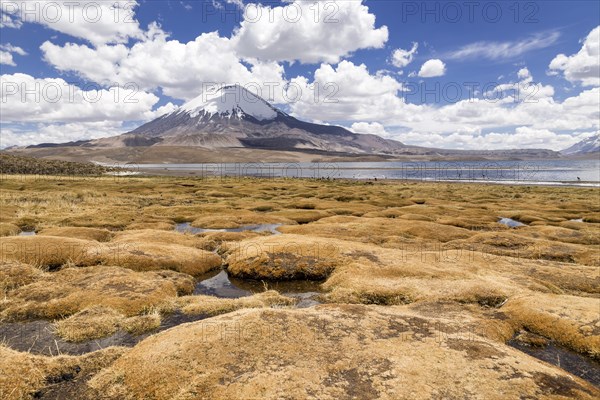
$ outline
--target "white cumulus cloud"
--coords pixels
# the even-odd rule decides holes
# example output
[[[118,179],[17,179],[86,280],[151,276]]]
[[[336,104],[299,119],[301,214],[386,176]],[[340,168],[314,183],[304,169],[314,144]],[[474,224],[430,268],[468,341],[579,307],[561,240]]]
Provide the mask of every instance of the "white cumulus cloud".
[[[391,112],[404,106],[402,101],[396,94],[403,88],[402,84],[389,75],[381,74],[371,75],[364,64],[356,65],[350,61],[342,61],[335,67],[329,64],[322,64],[314,73],[314,79],[311,83],[306,77],[296,77],[290,81],[290,91],[299,88],[303,96],[298,97],[290,93],[289,98],[294,100],[290,105],[293,114],[315,120],[329,120],[339,121],[352,120],[356,121],[367,120],[371,121],[389,117]]]
[[[307,88],[321,85],[326,82],[334,82],[337,86],[336,101],[324,104],[314,101],[309,95],[290,106],[295,116],[307,120],[343,121],[356,132],[375,133],[382,128],[391,137],[409,144],[433,147],[443,147],[460,149],[527,148],[539,147],[560,150],[578,141],[580,132],[592,132],[600,129],[600,88],[585,90],[579,94],[559,101],[554,98],[554,90],[552,86],[534,82],[534,78],[527,68],[522,68],[517,72],[518,82],[498,85],[487,93],[448,104],[413,104],[406,101],[411,98],[399,82],[388,76],[369,73],[366,66],[344,61],[336,67],[326,64],[321,65],[314,73],[314,81],[309,81],[305,78],[295,78],[291,82],[303,82]],[[412,93],[415,97],[420,93]]]
[[[233,37],[236,50],[241,56],[271,61],[299,61],[303,63],[315,63],[322,62],[335,63],[355,50],[369,48],[381,48],[388,41],[388,30],[386,26],[375,28],[375,14],[370,13],[368,7],[362,4],[362,0],[324,1],[319,2],[296,0],[275,7],[246,3],[243,22]]]
[[[2,83],[0,90],[0,101],[2,105],[2,112],[0,116],[0,122],[40,122],[44,123],[57,122],[87,122],[110,121],[144,120],[153,118],[157,116],[151,109],[159,100],[156,95],[139,90],[134,87],[113,87],[105,89],[95,88],[80,88],[59,78],[49,78],[39,79],[26,74],[16,73],[16,74],[0,76]]]
[[[358,122],[352,124],[350,129],[355,133],[364,134],[373,134],[385,137],[389,136],[389,135],[384,126],[377,122]]]
[[[5,44],[0,44],[0,64],[3,64],[13,66],[17,66],[13,59],[13,53],[22,56],[28,55],[21,47],[14,46],[9,43]]]
[[[414,56],[417,52],[418,47],[418,43],[413,42],[411,50],[406,50],[399,48],[392,53],[392,57],[391,62],[394,66],[399,68],[403,68],[410,64],[413,60]]]
[[[231,39],[219,36],[217,32],[203,33],[194,40],[186,43],[171,39],[158,27],[154,25],[152,34],[147,34],[148,38],[129,47],[122,44],[112,45],[103,45],[93,48],[85,45],[71,44],[60,46],[47,41],[40,47],[46,60],[61,71],[71,71],[95,82],[116,82],[122,85],[131,82],[146,90],[154,90],[160,87],[166,95],[187,100],[198,96],[207,83],[238,83],[243,85],[256,83],[262,86],[266,84],[276,85],[281,89],[277,93],[282,93],[284,84],[283,78],[284,68],[275,62],[261,62],[253,59],[244,64],[235,53]]]
[[[557,55],[551,62],[549,66],[550,71],[554,73],[562,72],[567,80],[574,83],[578,82],[585,86],[600,86],[600,25],[590,32],[584,41],[582,47],[578,53],[570,56],[563,54]]]
[[[113,43],[125,43],[131,38],[141,38],[143,34],[138,22],[135,18],[135,9],[138,5],[138,1],[128,0],[102,1],[87,0],[73,1],[38,0],[34,1],[2,1],[0,9],[2,13],[2,27],[18,28],[24,23],[37,23],[59,32],[86,40],[94,44]]]
[[[437,77],[445,75],[446,69],[446,65],[441,60],[437,59],[430,59],[423,64],[418,72],[418,76],[424,78]]]

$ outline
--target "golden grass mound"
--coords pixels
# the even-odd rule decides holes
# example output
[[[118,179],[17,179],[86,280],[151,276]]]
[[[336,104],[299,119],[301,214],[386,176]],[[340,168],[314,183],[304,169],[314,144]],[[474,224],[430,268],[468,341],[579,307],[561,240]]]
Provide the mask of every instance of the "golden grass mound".
[[[55,322],[56,333],[65,340],[73,342],[80,342],[100,338],[114,334],[117,330],[122,329],[128,332],[138,335],[156,329],[160,326],[161,318],[159,312],[155,311],[151,313],[127,318],[122,314],[110,308],[103,306],[92,306],[69,317]]]
[[[233,276],[243,278],[273,280],[307,279],[312,280],[325,279],[343,260],[340,251],[347,248],[347,244],[340,241],[335,241],[298,235],[278,235],[280,236],[254,238],[231,244],[226,262],[228,272]]]
[[[587,245],[596,245],[600,244],[600,229],[596,229],[588,227],[579,230],[569,229],[565,227],[547,226],[529,226],[516,230],[515,233],[522,236],[537,238],[560,242]]]
[[[221,266],[223,260],[219,256],[211,252],[187,246],[172,244],[167,244],[148,242],[135,243],[117,242],[103,248],[100,255],[104,263],[109,264],[117,265],[137,271],[171,270],[188,274],[194,276],[202,275]]]
[[[220,247],[223,243],[240,241],[245,239],[254,238],[262,236],[271,235],[267,232],[242,231],[244,232],[205,232],[197,235],[203,239],[202,247],[201,248],[205,250],[212,251],[216,250],[221,251]]]
[[[99,253],[102,253],[103,245],[95,241],[63,237],[43,236],[29,236],[27,237],[4,237],[0,238],[0,261],[17,261],[42,267],[51,268],[57,268],[67,263],[71,263],[77,265],[90,265],[97,264],[100,260]]]
[[[5,236],[13,236],[19,234],[21,230],[18,226],[10,223],[0,223],[0,237]]]
[[[547,294],[537,294],[511,299],[503,308],[503,312],[510,316],[512,320],[520,326],[530,331],[555,340],[565,346],[600,361],[600,299],[588,299],[574,296]]]
[[[415,249],[397,250],[378,248],[373,246],[356,244],[353,251],[345,254],[348,258],[331,275],[322,286],[327,292],[322,296],[328,302],[339,303],[392,305],[424,301],[454,301],[462,303],[474,303],[488,307],[496,307],[503,303],[510,295],[523,292],[524,289],[495,271],[487,268],[488,262],[481,253],[465,253],[455,250],[440,252]]]
[[[78,214],[74,216],[70,216],[59,220],[57,222],[62,225],[80,227],[88,227],[112,229],[123,229],[132,223],[134,223],[139,216],[136,211],[130,208],[113,208],[102,211],[102,205],[96,204],[96,208],[92,208],[87,212]]]
[[[65,340],[76,342],[89,340],[111,335],[117,331],[120,322],[124,319],[123,315],[110,308],[102,306],[93,306],[93,307],[83,310],[65,319],[55,322],[56,333]]]
[[[174,232],[169,232],[154,230],[143,230],[141,231],[128,231],[117,234],[114,240],[108,243],[102,243],[95,241],[53,236],[7,237],[0,238],[0,261],[17,261],[51,269],[55,269],[67,264],[82,266],[89,266],[99,264],[121,266],[139,271],[157,270],[168,269],[194,275],[200,275],[220,266],[222,261],[218,255],[191,246],[202,247],[205,241],[201,238]]]
[[[600,265],[600,254],[597,250],[597,246],[584,246],[579,244],[575,244],[553,241],[545,239],[539,239],[522,235],[517,232],[502,231],[500,232],[485,232],[479,233],[465,240],[455,240],[448,244],[457,248],[471,248],[480,251],[497,255],[519,258],[551,260],[589,265]]]
[[[29,265],[16,262],[0,262],[0,292],[3,294],[18,288],[32,283],[45,275],[40,269]]]
[[[172,231],[168,231],[153,229],[143,229],[139,230],[128,230],[115,233],[113,243],[123,243],[138,244],[153,243],[167,245],[173,244],[178,245],[198,248],[202,247],[204,242],[202,238],[194,235]]]
[[[573,398],[594,399],[600,396],[600,391],[590,384],[572,376],[558,368],[538,361],[516,350],[469,331],[461,323],[442,316],[425,318],[408,309],[337,305],[298,310],[245,310],[177,327],[148,338],[94,377],[88,385],[108,399],[163,399],[167,398],[254,399],[299,399],[312,398],[338,400],[359,398],[400,399],[464,398],[465,394],[471,393],[486,399],[542,398],[549,399]]]
[[[331,214],[325,211],[317,210],[295,209],[290,209],[286,210],[276,211],[269,214],[270,215],[281,217],[290,220],[292,220],[300,224],[305,224],[316,221],[323,218],[330,216]]]
[[[240,309],[247,308],[280,307],[285,307],[293,305],[297,300],[281,295],[276,291],[270,290],[247,297],[232,299],[219,298],[211,296],[187,296],[181,297],[176,300],[176,305],[180,308],[183,313],[196,315],[201,314],[212,316],[230,312]]]
[[[112,234],[109,230],[105,229],[81,227],[53,227],[49,228],[46,228],[39,232],[39,235],[47,236],[64,237],[88,240],[103,242],[107,242],[111,240]]]
[[[66,268],[54,273],[46,273],[31,284],[24,285],[8,293],[6,300],[0,304],[0,319],[21,320],[39,318],[55,319],[71,315],[93,306],[101,306],[108,307],[127,316],[137,315],[157,307],[173,299],[179,294],[188,294],[193,291],[194,283],[190,276],[171,271],[161,271],[141,273],[118,267],[95,266],[83,268]]]
[[[158,329],[161,323],[161,315],[158,310],[154,310],[154,311],[144,314],[127,318],[121,321],[120,322],[119,327],[132,334],[137,335],[148,332]]]
[[[278,229],[285,233],[291,233],[357,241],[383,245],[387,243],[393,244],[399,241],[411,242],[417,239],[428,242],[446,242],[460,238],[467,239],[475,233],[465,229],[446,225],[435,224],[427,221],[414,219],[366,218],[343,216],[324,218],[312,224],[297,226],[284,226]]]
[[[17,400],[35,398],[55,388],[59,389],[55,394],[58,394],[57,398],[84,399],[86,388],[85,380],[103,368],[108,366],[126,352],[125,348],[112,347],[81,356],[67,356],[49,357],[32,355],[28,353],[18,352],[0,345],[0,398],[4,400]],[[67,381],[72,382],[72,388],[56,388],[62,383]]]

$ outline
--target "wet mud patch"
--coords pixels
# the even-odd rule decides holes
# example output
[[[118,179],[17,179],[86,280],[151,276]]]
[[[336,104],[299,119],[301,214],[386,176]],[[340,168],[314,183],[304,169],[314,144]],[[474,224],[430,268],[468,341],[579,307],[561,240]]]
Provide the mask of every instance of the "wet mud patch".
[[[579,391],[592,395],[594,394],[589,390],[573,380],[563,376],[554,376],[543,373],[534,373],[534,379],[544,395],[556,395],[568,397],[575,397]]]
[[[600,387],[600,362],[594,360],[588,357],[567,349],[544,337],[527,332],[526,336],[522,333],[517,335],[506,344],[534,357],[541,360],[557,366],[572,374]],[[558,388],[563,387],[555,382],[549,382],[547,386],[553,390],[559,390]]]
[[[107,337],[80,342],[68,342],[58,336],[52,323],[46,320],[40,320],[25,322],[4,323],[0,324],[0,341],[6,346],[18,351],[27,352],[34,354],[50,356],[65,355],[80,355],[103,349],[112,346],[132,347],[149,336],[182,324],[205,319],[207,315],[189,315],[179,312],[176,312],[163,316],[160,326],[152,331],[137,335],[121,330]]]
[[[472,340],[458,339],[449,338],[447,342],[448,347],[454,350],[461,351],[466,351],[468,357],[473,360],[504,357],[506,354],[498,350],[493,346],[489,344]]]
[[[352,368],[339,371],[333,372],[323,380],[323,385],[330,387],[342,387],[345,393],[345,398],[378,398],[380,394],[379,391],[374,388],[372,378],[366,371],[362,371],[357,368]]]
[[[111,346],[119,346],[132,347],[144,337],[148,335],[137,337],[125,332],[120,331],[108,337],[76,343],[68,342],[56,335],[55,329],[50,321],[44,320],[35,320],[37,321],[24,322],[4,323],[0,325],[0,339],[6,346],[18,351],[29,352],[36,354],[50,356],[56,356],[62,354],[75,355],[79,355],[96,351]]]
[[[86,384],[94,375],[98,371],[90,370],[84,370],[83,372],[81,367],[75,366],[69,372],[65,372],[57,376],[51,376],[46,379],[47,386],[33,393],[32,397],[35,399],[66,399],[71,398],[84,399],[89,398],[82,394],[86,392]]]
[[[379,263],[380,261],[378,257],[374,254],[364,251],[355,250],[347,255],[349,256],[357,259],[362,257],[374,263]]]

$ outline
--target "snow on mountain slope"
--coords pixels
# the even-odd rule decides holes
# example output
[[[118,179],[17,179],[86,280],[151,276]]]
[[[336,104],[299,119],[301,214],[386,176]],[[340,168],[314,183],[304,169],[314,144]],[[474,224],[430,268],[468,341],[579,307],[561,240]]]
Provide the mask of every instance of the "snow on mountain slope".
[[[235,117],[239,119],[243,118],[245,115],[250,116],[260,121],[271,120],[277,118],[277,111],[264,100],[239,85],[224,86],[213,93],[204,93],[180,107],[177,113],[182,112],[187,112],[193,119],[201,114],[211,117],[216,114],[223,117]]]
[[[600,151],[600,134],[596,134],[596,135],[579,142],[572,146],[567,149],[561,151],[561,153],[566,155],[587,154]]]

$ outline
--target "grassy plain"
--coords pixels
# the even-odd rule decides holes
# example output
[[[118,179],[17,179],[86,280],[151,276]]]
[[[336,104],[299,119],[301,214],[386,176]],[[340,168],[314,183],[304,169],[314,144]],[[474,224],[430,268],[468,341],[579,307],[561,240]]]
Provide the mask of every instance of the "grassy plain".
[[[122,332],[151,335],[132,348],[115,347],[79,356],[47,357],[0,346],[0,398],[14,399],[76,393],[76,398],[140,399],[359,398],[499,398],[599,398],[600,390],[588,382],[505,345],[515,335],[535,334],[593,360],[600,360],[600,191],[596,188],[575,188],[410,182],[234,178],[128,177],[50,177],[4,176],[0,184],[0,325],[42,319],[52,321],[57,336],[76,343]],[[245,298],[229,299],[193,294],[198,276],[222,268],[239,279],[264,280],[264,291]],[[271,280],[317,279],[322,282],[321,305],[307,309],[295,309],[296,299],[268,289]],[[235,228],[256,224],[280,224],[278,236],[267,232],[210,232],[195,234],[174,232],[175,225],[185,221],[198,228]],[[180,314],[206,316],[201,320],[153,334],[164,319]],[[512,218],[527,225],[512,229],[497,222],[500,217]],[[36,236],[19,236],[19,231],[36,231]]]

